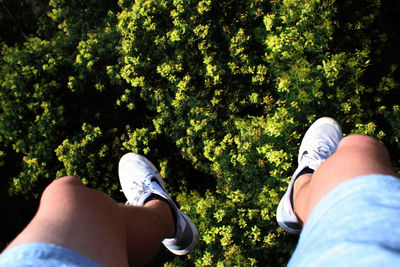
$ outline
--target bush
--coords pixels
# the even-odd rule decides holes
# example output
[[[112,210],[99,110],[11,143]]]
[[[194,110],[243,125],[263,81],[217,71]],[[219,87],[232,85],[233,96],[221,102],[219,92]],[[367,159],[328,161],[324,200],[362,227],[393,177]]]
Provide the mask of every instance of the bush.
[[[228,266],[233,265],[285,265],[295,246],[296,238],[286,234],[275,224],[275,210],[296,166],[297,152],[303,132],[316,118],[327,115],[336,118],[342,125],[345,133],[362,133],[372,135],[387,145],[392,155],[399,153],[400,116],[398,100],[398,49],[395,45],[399,27],[387,28],[396,22],[396,5],[373,0],[336,2],[315,0],[181,1],[120,0],[117,5],[107,1],[71,1],[51,0],[49,16],[55,28],[45,25],[38,32],[38,36],[29,38],[23,45],[9,46],[2,44],[1,64],[0,160],[10,157],[16,158],[14,170],[6,174],[12,193],[37,198],[42,189],[57,176],[78,175],[89,186],[100,190],[122,202],[116,168],[119,157],[128,150],[144,154],[158,166],[168,185],[170,193],[198,226],[200,239],[197,249],[186,257],[167,257],[170,265]],[[399,158],[394,160],[395,168],[400,166]]]

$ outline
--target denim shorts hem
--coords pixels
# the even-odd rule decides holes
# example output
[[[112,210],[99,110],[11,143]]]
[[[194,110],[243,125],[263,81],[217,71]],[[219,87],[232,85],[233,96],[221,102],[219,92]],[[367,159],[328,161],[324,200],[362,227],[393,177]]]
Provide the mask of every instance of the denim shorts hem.
[[[99,267],[100,265],[93,260],[75,251],[55,244],[35,242],[36,243],[30,243],[19,245],[3,252],[0,256],[0,266],[7,266],[11,267],[24,266],[71,266]]]

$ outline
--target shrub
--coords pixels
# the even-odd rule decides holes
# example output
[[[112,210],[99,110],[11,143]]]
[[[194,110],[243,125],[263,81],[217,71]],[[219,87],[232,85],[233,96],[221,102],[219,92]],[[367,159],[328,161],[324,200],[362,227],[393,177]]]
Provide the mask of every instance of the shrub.
[[[286,234],[275,224],[275,210],[296,166],[297,152],[303,132],[316,118],[327,115],[336,118],[342,125],[345,133],[362,133],[374,136],[387,145],[392,156],[398,155],[400,121],[398,97],[398,51],[397,43],[399,27],[391,27],[396,21],[396,5],[373,0],[355,1],[286,0],[216,1],[119,0],[118,4],[107,1],[73,1],[51,0],[49,14],[53,27],[46,25],[22,45],[9,46],[2,44],[0,76],[0,169],[14,157],[16,166],[6,174],[12,193],[38,198],[43,187],[59,175],[78,175],[88,186],[101,190],[121,202],[116,168],[119,157],[128,150],[143,154],[155,163],[167,181],[171,194],[198,226],[200,239],[197,249],[186,257],[174,257],[168,265],[230,266],[285,265],[295,246],[296,238]],[[400,166],[399,158],[394,160],[395,168]]]

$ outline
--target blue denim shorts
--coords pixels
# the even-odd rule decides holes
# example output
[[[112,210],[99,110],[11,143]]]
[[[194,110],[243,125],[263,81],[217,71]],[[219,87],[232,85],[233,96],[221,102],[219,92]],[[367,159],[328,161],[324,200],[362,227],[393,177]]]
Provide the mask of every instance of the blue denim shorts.
[[[302,232],[295,251],[289,262],[289,266],[400,266],[400,178],[384,175],[369,175],[355,178],[345,182],[336,187],[323,198],[313,210]]]
[[[65,266],[76,267],[80,266],[91,267],[100,267],[100,265],[94,261],[83,255],[70,249],[60,246],[48,243],[28,243],[11,248],[0,255],[0,266],[15,267],[30,266],[53,267]]]

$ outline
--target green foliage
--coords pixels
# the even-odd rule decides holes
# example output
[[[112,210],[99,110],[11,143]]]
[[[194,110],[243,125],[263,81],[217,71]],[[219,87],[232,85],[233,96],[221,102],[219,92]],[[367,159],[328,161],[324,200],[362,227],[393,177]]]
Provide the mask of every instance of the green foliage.
[[[0,167],[3,171],[13,158],[13,168],[6,173],[7,185],[12,193],[37,198],[45,186],[58,176],[79,175],[88,186],[101,190],[121,202],[116,168],[119,157],[128,150],[143,154],[153,161],[167,181],[171,194],[198,226],[200,239],[197,249],[186,257],[174,257],[168,265],[229,266],[268,266],[285,265],[295,245],[296,238],[287,235],[275,224],[275,210],[296,165],[297,151],[303,132],[316,118],[327,115],[336,118],[342,125],[345,133],[359,133],[372,135],[389,146],[390,154],[398,156],[400,127],[398,49],[399,34],[395,4],[371,0],[366,1],[296,0],[180,1],[155,0],[85,1],[50,0],[48,23],[43,19],[37,35],[30,37],[21,45],[2,45],[0,62]],[[395,168],[400,168],[400,159],[394,157]]]

